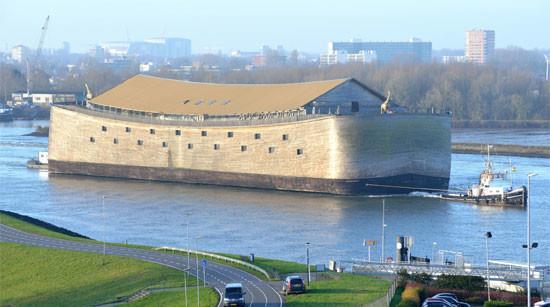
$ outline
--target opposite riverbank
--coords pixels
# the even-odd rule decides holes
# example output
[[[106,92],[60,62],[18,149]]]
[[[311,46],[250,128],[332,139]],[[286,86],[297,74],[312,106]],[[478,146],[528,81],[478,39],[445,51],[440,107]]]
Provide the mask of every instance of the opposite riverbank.
[[[550,158],[550,146],[528,146],[520,145],[498,144],[492,144],[491,154],[496,155],[505,155],[516,156],[531,157]],[[455,153],[481,154],[485,154],[487,151],[487,144],[469,143],[452,143],[452,152]]]

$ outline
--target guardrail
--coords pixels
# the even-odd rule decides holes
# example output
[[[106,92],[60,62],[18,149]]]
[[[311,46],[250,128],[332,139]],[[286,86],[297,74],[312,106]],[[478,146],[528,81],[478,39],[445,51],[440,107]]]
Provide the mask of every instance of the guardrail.
[[[155,250],[167,250],[183,252],[187,253],[187,252],[208,257],[212,259],[217,259],[226,262],[228,262],[244,266],[259,272],[266,276],[267,280],[271,280],[271,277],[268,272],[260,267],[244,261],[224,256],[211,253],[188,249],[163,246],[164,247],[159,247],[153,249]]]

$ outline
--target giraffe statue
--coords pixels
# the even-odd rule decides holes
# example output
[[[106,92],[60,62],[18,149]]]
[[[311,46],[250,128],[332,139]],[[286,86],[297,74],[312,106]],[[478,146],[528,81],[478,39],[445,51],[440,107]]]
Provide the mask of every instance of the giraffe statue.
[[[86,98],[87,100],[91,100],[93,98],[93,94],[87,83],[85,83],[86,93]]]
[[[388,91],[388,94],[385,101],[381,104],[380,109],[381,114],[385,114],[388,113],[389,109],[389,105],[391,100],[391,93],[392,92]]]

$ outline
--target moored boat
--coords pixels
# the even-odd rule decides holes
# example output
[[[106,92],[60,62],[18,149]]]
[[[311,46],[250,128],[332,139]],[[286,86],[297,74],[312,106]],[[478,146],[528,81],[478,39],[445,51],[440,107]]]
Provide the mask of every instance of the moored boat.
[[[13,113],[11,108],[0,108],[0,122],[5,122],[12,121],[13,119]]]

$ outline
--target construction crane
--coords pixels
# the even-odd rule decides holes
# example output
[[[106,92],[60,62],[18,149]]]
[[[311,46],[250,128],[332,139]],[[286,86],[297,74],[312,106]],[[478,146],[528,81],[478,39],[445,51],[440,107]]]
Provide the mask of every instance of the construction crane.
[[[36,54],[37,59],[40,57],[43,45],[47,31],[50,16],[48,15],[41,29],[41,34],[39,42],[37,47]]]
[[[39,58],[40,58],[43,45],[47,31],[50,16],[48,15],[46,18],[44,23],[41,29],[41,34],[39,42],[37,47],[36,54],[34,61],[34,65],[39,65]],[[26,58],[26,68],[27,72],[26,76],[27,90],[26,97],[27,99],[31,99],[31,89],[32,85],[31,72],[31,65],[28,58],[27,60]]]

